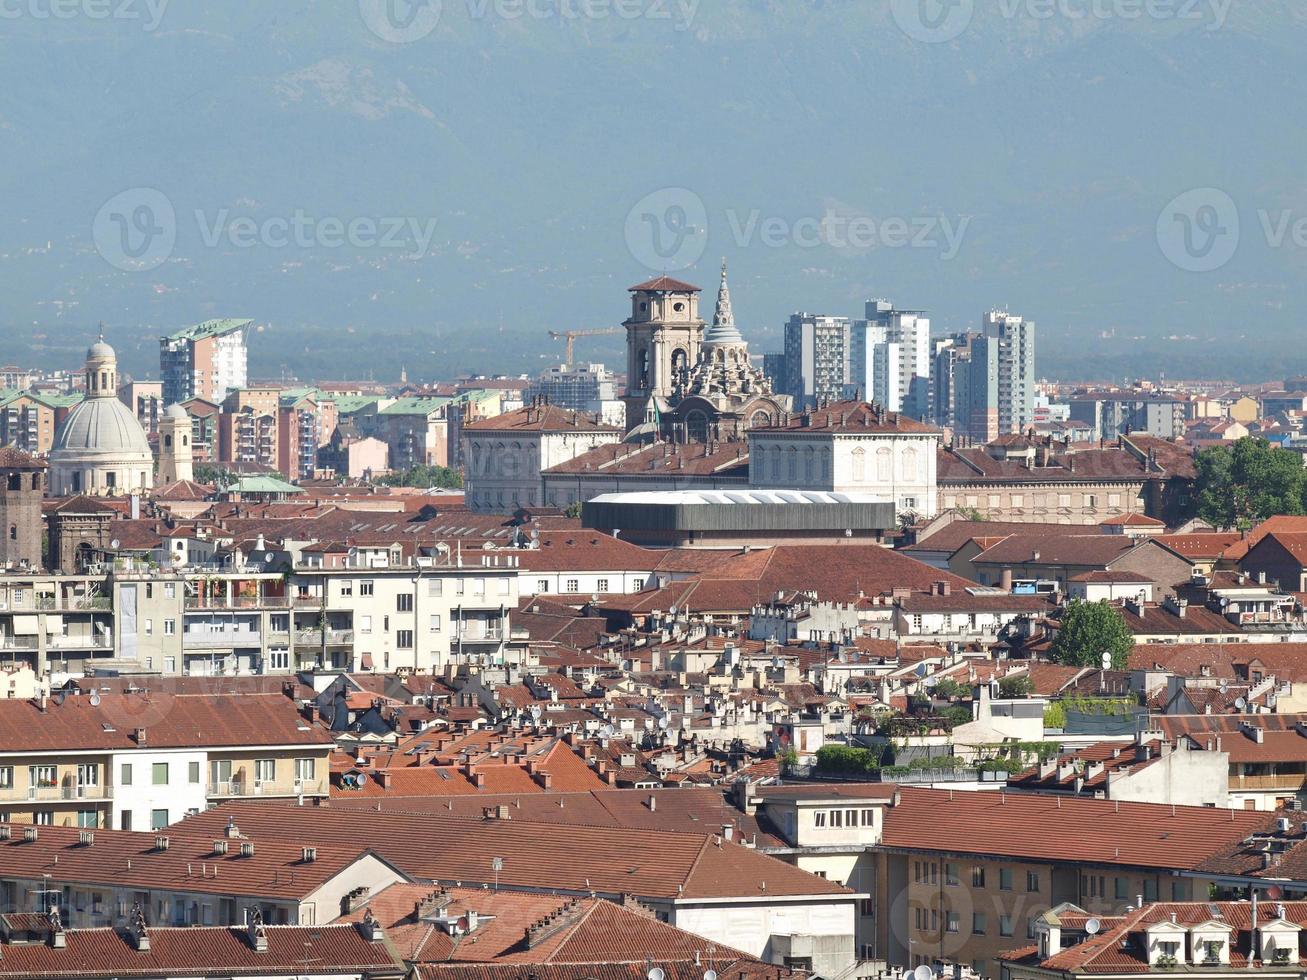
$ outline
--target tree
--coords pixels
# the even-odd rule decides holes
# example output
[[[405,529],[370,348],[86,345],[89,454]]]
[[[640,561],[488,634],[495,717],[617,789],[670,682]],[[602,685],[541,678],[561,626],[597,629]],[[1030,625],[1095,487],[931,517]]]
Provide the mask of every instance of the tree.
[[[1005,699],[1028,698],[1033,692],[1033,683],[1028,674],[1023,674],[1003,677],[999,683],[1000,696]]]
[[[1106,602],[1089,602],[1082,600],[1072,600],[1066,607],[1055,639],[1050,650],[1050,657],[1056,662],[1073,666],[1101,667],[1103,653],[1110,653],[1112,669],[1124,670],[1135,641],[1119,610]]]
[[[430,488],[457,489],[463,486],[462,474],[459,470],[442,466],[418,464],[406,470],[383,475],[374,481],[380,485],[426,489]]]
[[[1245,530],[1259,522],[1276,515],[1302,515],[1307,491],[1307,474],[1299,455],[1273,446],[1267,440],[1248,437],[1237,441],[1231,446],[1220,446],[1201,451],[1196,460],[1197,475],[1195,485],[1197,516],[1215,528]]]

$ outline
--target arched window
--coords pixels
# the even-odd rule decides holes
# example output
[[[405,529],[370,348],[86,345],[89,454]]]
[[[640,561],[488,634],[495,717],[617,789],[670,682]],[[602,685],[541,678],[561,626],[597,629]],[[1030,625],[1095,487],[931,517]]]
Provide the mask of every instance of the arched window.
[[[689,439],[697,441],[706,441],[708,436],[708,417],[706,413],[696,410],[687,414],[687,432]]]
[[[9,539],[17,541],[18,534],[17,525],[10,525],[9,532]]]
[[[892,451],[887,447],[882,447],[876,452],[877,464],[877,480],[883,483],[891,481],[892,475]]]
[[[909,446],[903,451],[902,458],[902,478],[906,481],[915,481],[919,479],[918,468],[918,453],[916,448]]]
[[[788,465],[787,469],[789,482],[795,483],[798,477],[797,470],[797,450],[793,447],[788,448]]]
[[[673,351],[671,360],[672,382],[673,386],[682,386],[688,381],[689,369],[689,361],[688,352],[681,347]]]
[[[782,451],[778,446],[772,450],[771,457],[771,481],[777,484],[781,483]]]
[[[172,448],[173,443],[171,435],[164,435],[164,444],[165,448]]]
[[[852,479],[854,483],[861,483],[866,481],[866,451],[861,447],[857,447],[852,454]]]

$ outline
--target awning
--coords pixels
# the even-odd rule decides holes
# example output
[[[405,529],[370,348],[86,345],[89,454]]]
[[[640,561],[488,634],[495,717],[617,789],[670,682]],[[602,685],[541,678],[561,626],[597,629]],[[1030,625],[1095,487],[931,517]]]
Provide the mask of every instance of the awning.
[[[33,635],[37,633],[39,628],[39,617],[35,615],[15,615],[13,618],[13,629],[15,635]]]
[[[373,660],[372,655],[368,653],[364,653],[361,657],[360,666],[360,670],[368,671],[373,669]]]
[[[47,614],[45,618],[46,630],[48,634],[62,633],[63,625],[62,615],[56,614]]]

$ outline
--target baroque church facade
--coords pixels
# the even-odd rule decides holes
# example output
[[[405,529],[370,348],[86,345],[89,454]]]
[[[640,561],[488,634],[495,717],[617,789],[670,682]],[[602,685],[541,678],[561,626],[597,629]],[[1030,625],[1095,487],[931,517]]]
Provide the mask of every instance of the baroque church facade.
[[[625,397],[627,441],[641,442],[660,438],[679,443],[708,443],[742,440],[749,428],[775,423],[791,410],[791,397],[775,395],[765,374],[750,361],[747,343],[735,324],[725,260],[711,326],[699,316],[700,287],[664,275],[630,288],[632,312],[623,325],[627,333],[627,392]]]

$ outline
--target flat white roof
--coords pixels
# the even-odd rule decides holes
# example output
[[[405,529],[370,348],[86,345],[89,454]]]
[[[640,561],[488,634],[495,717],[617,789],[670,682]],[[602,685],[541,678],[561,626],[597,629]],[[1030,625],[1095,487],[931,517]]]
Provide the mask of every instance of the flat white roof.
[[[737,490],[689,490],[632,492],[604,494],[593,498],[590,502],[635,505],[699,505],[712,506],[733,505],[816,504],[860,504],[893,503],[880,496],[866,493],[843,493],[793,489],[741,489]]]

